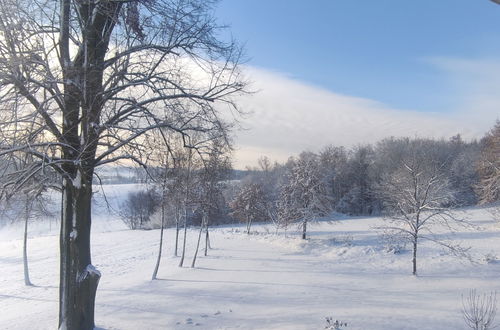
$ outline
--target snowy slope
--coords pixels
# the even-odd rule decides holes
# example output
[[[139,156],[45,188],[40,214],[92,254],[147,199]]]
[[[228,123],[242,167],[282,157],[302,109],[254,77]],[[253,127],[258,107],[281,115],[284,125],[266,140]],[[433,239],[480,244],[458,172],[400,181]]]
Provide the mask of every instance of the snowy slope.
[[[447,255],[438,247],[425,243],[420,251],[420,276],[411,276],[411,253],[393,254],[384,251],[378,233],[371,228],[380,224],[380,218],[347,219],[337,222],[321,222],[310,227],[311,237],[306,243],[293,233],[285,238],[283,234],[275,236],[271,227],[259,226],[253,235],[244,235],[239,227],[221,227],[212,231],[212,249],[207,257],[201,256],[195,269],[189,268],[197,230],[190,230],[185,268],[176,267],[180,258],[173,257],[174,230],[166,230],[167,241],[158,281],[150,280],[155,261],[159,231],[129,231],[118,222],[115,214],[104,207],[97,207],[93,239],[93,262],[103,275],[98,289],[96,311],[97,326],[102,329],[323,329],[327,315],[348,323],[348,329],[465,329],[461,314],[461,294],[466,294],[469,288],[476,288],[480,291],[500,290],[500,263],[484,261],[486,255],[500,255],[500,229],[486,209],[469,209],[465,215],[481,229],[463,228],[455,237],[465,245],[471,247],[476,264]],[[34,287],[25,287],[22,278],[22,244],[20,227],[11,226],[0,231],[0,307],[0,329],[53,329],[57,326],[58,292],[58,238],[53,231],[29,240],[30,270]],[[109,189],[116,193],[112,203],[118,205],[126,185]]]

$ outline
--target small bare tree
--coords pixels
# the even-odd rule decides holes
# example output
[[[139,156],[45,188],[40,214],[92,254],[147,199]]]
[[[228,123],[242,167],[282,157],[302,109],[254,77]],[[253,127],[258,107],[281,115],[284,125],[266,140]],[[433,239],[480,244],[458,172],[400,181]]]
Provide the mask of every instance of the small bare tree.
[[[280,213],[282,218],[287,218],[283,221],[297,221],[302,231],[302,238],[306,240],[307,226],[308,223],[322,216],[326,216],[332,209],[331,199],[328,190],[328,183],[321,169],[318,157],[315,153],[304,152],[296,159],[290,159],[287,165],[286,182],[282,185],[281,190],[279,203]]]
[[[126,200],[122,203],[119,215],[128,227],[133,230],[147,228],[151,217],[156,210],[161,204],[161,197],[158,192],[153,189],[149,189],[145,191],[136,191],[128,193]]]
[[[197,171],[196,180],[196,186],[194,200],[201,215],[201,219],[198,238],[196,247],[191,266],[194,269],[199,249],[202,233],[205,229],[205,256],[207,256],[209,244],[209,220],[212,215],[220,215],[220,207],[219,202],[222,196],[222,190],[223,180],[227,179],[231,167],[229,153],[231,149],[227,143],[217,140],[213,140],[211,149],[205,154],[201,154],[201,168]]]
[[[20,152],[16,152],[8,155],[2,159],[4,172],[0,177],[0,202],[3,199],[4,204],[3,213],[9,213],[13,219],[24,221],[23,250],[24,282],[28,286],[32,285],[29,274],[28,259],[28,225],[31,219],[51,215],[47,206],[51,204],[44,194],[48,189],[61,190],[57,182],[57,177],[51,168],[47,168],[41,173],[35,172],[31,176],[26,178],[21,175],[27,167],[36,166],[36,158],[32,155]],[[35,143],[31,135],[27,135],[28,143]]]
[[[495,328],[494,321],[497,310],[497,303],[496,292],[491,292],[488,294],[478,295],[475,289],[471,289],[466,297],[462,296],[462,313],[465,323],[470,329],[477,330],[487,330]]]
[[[465,250],[447,243],[432,233],[436,226],[444,226],[451,229],[451,224],[459,220],[451,213],[449,208],[454,199],[454,195],[447,181],[441,170],[444,164],[436,164],[426,153],[425,148],[421,148],[418,143],[408,145],[408,153],[402,160],[399,167],[393,173],[386,173],[381,182],[378,189],[379,194],[384,203],[385,210],[388,216],[386,220],[389,224],[380,228],[388,232],[392,232],[396,235],[404,237],[412,244],[412,274],[417,276],[417,254],[418,246],[421,240],[428,240],[439,244],[457,253],[465,253]]]
[[[44,185],[44,182],[34,182],[26,186],[21,190],[16,192],[16,194],[2,201],[2,205],[0,209],[0,216],[12,219],[12,222],[19,221],[24,222],[23,245],[23,269],[25,285],[29,286],[33,285],[30,279],[28,251],[28,239],[29,223],[34,219],[51,216],[53,216],[49,209],[50,201],[44,194],[49,187]]]
[[[166,224],[167,202],[168,197],[169,180],[171,180],[173,163],[171,157],[173,153],[172,147],[173,143],[171,143],[167,132],[166,132],[161,128],[155,131],[157,139],[153,139],[153,143],[160,145],[162,148],[151,148],[156,151],[156,159],[157,167],[152,176],[156,186],[158,187],[161,192],[160,201],[160,234],[158,256],[152,276],[152,280],[156,280],[159,269],[161,260],[164,237],[164,229]]]
[[[246,228],[247,234],[250,234],[251,227],[254,220],[259,220],[263,221],[267,220],[269,215],[266,210],[267,206],[266,201],[265,191],[262,186],[258,183],[247,182],[242,184],[239,191],[230,205],[232,211],[231,215],[236,218],[246,223]]]
[[[192,174],[194,166],[193,151],[192,149],[187,149],[187,153],[186,166],[183,170],[184,186],[183,212],[183,221],[184,219],[183,228],[183,236],[182,251],[180,259],[178,266],[182,268],[185,258],[187,237],[188,217],[190,209],[192,209],[193,204],[191,199],[192,195],[191,191],[192,189]]]

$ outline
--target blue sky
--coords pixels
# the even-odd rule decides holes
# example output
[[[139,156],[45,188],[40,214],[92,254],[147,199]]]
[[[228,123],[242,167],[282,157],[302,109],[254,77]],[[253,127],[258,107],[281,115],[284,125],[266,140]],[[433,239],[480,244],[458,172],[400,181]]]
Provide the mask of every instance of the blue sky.
[[[375,99],[392,106],[423,111],[451,111],[456,105],[452,88],[449,84],[447,75],[429,62],[428,58],[441,57],[482,58],[500,58],[500,6],[486,0],[378,0],[311,0],[224,0],[219,5],[217,11],[220,21],[231,25],[231,31],[234,36],[245,43],[250,65],[286,73],[297,79],[324,87],[337,92]]]
[[[328,144],[351,146],[358,144],[371,143],[388,136],[412,136],[446,138],[459,133],[466,139],[481,138],[500,116],[500,6],[488,0],[328,0],[222,0],[215,11],[220,23],[229,24],[232,35],[245,44],[248,61],[246,65],[249,77],[258,93],[242,100],[242,107],[253,114],[242,121],[246,130],[238,132],[236,138],[236,167],[255,164],[257,158],[264,155],[281,161],[304,150],[316,151]]]

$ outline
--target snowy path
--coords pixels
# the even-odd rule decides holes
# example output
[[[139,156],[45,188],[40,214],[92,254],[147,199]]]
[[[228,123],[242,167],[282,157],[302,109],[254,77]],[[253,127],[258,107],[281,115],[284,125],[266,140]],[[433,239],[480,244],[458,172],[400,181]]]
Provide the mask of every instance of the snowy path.
[[[195,270],[190,268],[193,246],[188,244],[185,268],[176,267],[180,258],[173,257],[172,244],[173,230],[166,231],[166,246],[158,280],[150,281],[157,251],[158,231],[138,231],[120,230],[93,234],[93,263],[104,273],[97,294],[96,317],[97,327],[104,329],[324,329],[326,315],[348,323],[348,329],[463,329],[460,295],[475,287],[480,291],[500,290],[500,263],[470,265],[443,253],[438,249],[424,244],[421,251],[421,277],[410,276],[410,257],[408,253],[396,255],[382,251],[376,234],[371,228],[378,218],[348,220],[335,224],[323,223],[311,226],[311,239],[306,242],[296,238],[286,238],[263,234],[250,236],[222,228],[212,232],[213,249],[208,257],[200,256]],[[0,329],[54,329],[57,321],[58,236],[34,237],[29,241],[30,267],[34,287],[24,287],[22,280],[21,240],[16,237],[0,240],[0,307]],[[458,234],[481,255],[490,252],[500,254],[500,233],[491,221],[485,221],[485,212],[477,211],[474,216],[487,228],[481,232],[467,231]],[[191,243],[198,233],[194,230],[189,232]]]

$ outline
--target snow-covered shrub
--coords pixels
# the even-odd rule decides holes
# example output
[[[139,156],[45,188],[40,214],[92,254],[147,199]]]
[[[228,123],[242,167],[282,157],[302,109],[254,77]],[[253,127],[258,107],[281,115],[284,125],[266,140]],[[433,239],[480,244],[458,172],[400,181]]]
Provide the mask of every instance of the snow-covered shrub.
[[[335,237],[330,239],[329,242],[330,245],[338,245],[346,247],[353,246],[353,243],[354,239],[352,235],[340,235],[342,236]]]
[[[499,259],[497,255],[493,252],[489,252],[484,256],[484,260],[489,264],[499,263]]]
[[[326,317],[326,325],[324,329],[331,330],[339,330],[344,327],[344,328],[347,327],[347,322],[342,322],[338,320],[333,320],[333,318],[331,317]]]
[[[466,299],[462,294],[462,314],[467,327],[474,330],[487,330],[495,328],[494,321],[497,310],[497,305],[496,292],[491,292],[488,294],[478,295],[475,289],[471,289]]]
[[[382,242],[383,250],[388,253],[398,254],[402,253],[406,250],[406,246],[408,242],[407,238],[399,232],[396,232],[388,230],[384,230],[380,235],[380,239]]]

